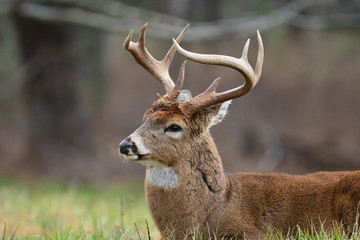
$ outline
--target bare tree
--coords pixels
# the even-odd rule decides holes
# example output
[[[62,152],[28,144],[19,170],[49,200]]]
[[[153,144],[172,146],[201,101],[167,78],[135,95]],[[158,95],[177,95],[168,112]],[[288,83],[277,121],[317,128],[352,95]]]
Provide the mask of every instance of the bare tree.
[[[193,31],[189,32],[187,41],[214,40],[221,39],[225,37],[242,37],[249,36],[254,30],[258,29],[263,32],[281,25],[287,25],[310,29],[324,29],[338,27],[359,27],[360,15],[360,8],[358,0],[349,1],[345,4],[339,0],[320,0],[316,1],[308,0],[293,0],[288,2],[282,6],[260,15],[238,17],[232,18],[222,18],[219,14],[220,3],[216,0],[196,8],[193,1],[189,5],[185,0],[184,4],[187,8],[181,8],[178,12],[176,3],[169,1],[168,14],[126,5],[120,2],[112,0],[101,1],[91,0],[78,1],[68,0],[29,0],[21,2],[18,6],[18,11],[21,15],[45,21],[63,22],[80,24],[108,31],[121,32],[126,33],[132,28],[140,28],[146,22],[151,22],[152,30],[151,36],[168,39],[174,35],[191,20],[192,27]],[[176,18],[174,14],[181,16]],[[199,11],[199,9],[204,9],[204,11]]]
[[[86,120],[86,111],[80,95],[82,80],[80,73],[81,53],[78,47],[78,37],[76,26],[63,23],[46,22],[16,15],[15,20],[21,54],[23,63],[31,62],[26,69],[27,80],[24,89],[24,103],[27,114],[29,151],[28,160],[28,165],[36,174],[49,173],[48,171],[55,170],[65,176],[75,174],[68,169],[76,170],[82,164],[79,158],[89,161],[94,149],[90,132],[89,121]]]

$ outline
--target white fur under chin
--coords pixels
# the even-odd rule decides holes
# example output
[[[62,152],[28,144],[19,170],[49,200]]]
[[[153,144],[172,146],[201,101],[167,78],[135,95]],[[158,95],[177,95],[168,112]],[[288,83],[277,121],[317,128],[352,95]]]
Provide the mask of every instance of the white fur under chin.
[[[178,177],[176,173],[171,167],[167,167],[161,168],[152,167],[148,169],[147,174],[147,179],[149,183],[150,184],[157,187],[161,187],[167,189],[172,189],[177,187],[178,185]]]

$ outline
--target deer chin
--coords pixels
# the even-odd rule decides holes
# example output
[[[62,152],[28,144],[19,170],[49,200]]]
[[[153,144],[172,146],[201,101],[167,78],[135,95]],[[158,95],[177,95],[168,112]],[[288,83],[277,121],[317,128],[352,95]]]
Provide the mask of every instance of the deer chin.
[[[157,169],[162,169],[168,166],[158,161],[151,159],[151,158],[150,154],[127,154],[129,155],[124,154],[124,156],[125,158],[134,162],[142,164],[142,165],[154,167]]]
[[[143,165],[155,168],[159,170],[169,167],[155,160],[148,159],[144,160],[139,160],[135,161]]]
[[[133,161],[134,162],[147,166],[153,167],[160,170],[161,169],[168,167],[167,165],[151,158],[150,154],[143,155],[139,154],[140,155],[127,155],[126,158]]]
[[[142,161],[146,159],[147,154],[124,154],[124,157],[129,160],[136,161],[136,162],[138,161]]]

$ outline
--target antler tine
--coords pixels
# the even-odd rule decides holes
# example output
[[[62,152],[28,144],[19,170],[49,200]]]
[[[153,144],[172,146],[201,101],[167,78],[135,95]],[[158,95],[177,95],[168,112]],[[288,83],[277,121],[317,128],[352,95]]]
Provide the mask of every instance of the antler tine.
[[[215,80],[208,89],[196,97],[185,103],[183,103],[182,109],[190,115],[200,109],[232,99],[237,98],[249,92],[257,83],[260,77],[262,69],[264,54],[264,50],[260,34],[261,33],[257,32],[258,44],[259,45],[258,54],[255,70],[255,72],[248,61],[247,56],[250,40],[246,41],[241,58],[235,58],[230,56],[206,54],[201,54],[190,52],[181,48],[177,42],[173,38],[173,40],[178,52],[186,58],[199,63],[217,65],[229,67],[241,72],[245,78],[245,83],[240,86],[221,93],[216,93],[215,91],[220,82],[220,78],[215,79]]]
[[[262,39],[259,30],[257,30],[257,32],[258,48],[259,48],[258,53],[257,61],[255,67],[255,79],[259,80],[262,72],[263,61],[264,57],[264,49]]]
[[[127,37],[124,42],[124,48],[131,53],[137,62],[141,65],[152,75],[165,87],[166,93],[170,93],[173,89],[175,85],[169,74],[169,69],[174,56],[176,52],[176,49],[173,44],[162,61],[157,60],[150,54],[146,48],[145,43],[146,29],[148,24],[146,23],[140,31],[140,35],[137,42],[132,42],[133,30],[130,31]],[[186,30],[188,29],[189,25],[187,25],[178,37],[176,41],[180,43],[185,34]]]
[[[176,100],[180,93],[182,89],[184,81],[185,73],[185,69],[187,61],[184,61],[182,65],[181,66],[177,82],[176,82],[175,86],[171,92],[168,95],[170,101],[176,101]]]
[[[169,68],[174,56],[176,52],[176,48],[174,44],[173,44],[162,61],[166,64],[167,68]],[[185,35],[185,34],[188,29],[190,25],[191,24],[187,24],[187,25],[182,31],[179,35],[176,40],[176,41],[179,45],[180,43]]]

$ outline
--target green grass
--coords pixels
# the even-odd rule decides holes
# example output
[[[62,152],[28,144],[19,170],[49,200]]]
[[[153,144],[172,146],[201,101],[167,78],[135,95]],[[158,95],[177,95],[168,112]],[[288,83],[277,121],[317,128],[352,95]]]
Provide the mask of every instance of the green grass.
[[[153,230],[152,235],[155,236],[158,234],[155,226],[151,219],[145,200],[143,182],[130,182],[126,183],[109,185],[104,183],[97,186],[91,185],[69,185],[52,182],[40,182],[26,183],[10,180],[0,180],[0,239],[8,239],[12,233],[16,230],[15,239],[119,239],[123,238],[130,239],[142,238],[147,235],[147,220],[149,228]],[[2,238],[5,227],[6,237]]]
[[[0,179],[0,240],[26,239],[57,240],[72,240],[79,239],[83,240],[108,239],[159,239],[159,234],[151,218],[145,202],[143,182],[130,182],[110,185],[105,183],[94,185],[70,185],[46,181],[26,183],[18,181]],[[312,229],[308,231],[297,229],[296,233],[291,235],[277,232],[269,229],[266,239],[277,239],[310,240],[321,239],[325,240],[346,239],[360,239],[360,233],[357,228],[352,236],[341,228],[335,228],[331,231],[317,230]],[[191,239],[198,240],[207,238],[195,231]]]

